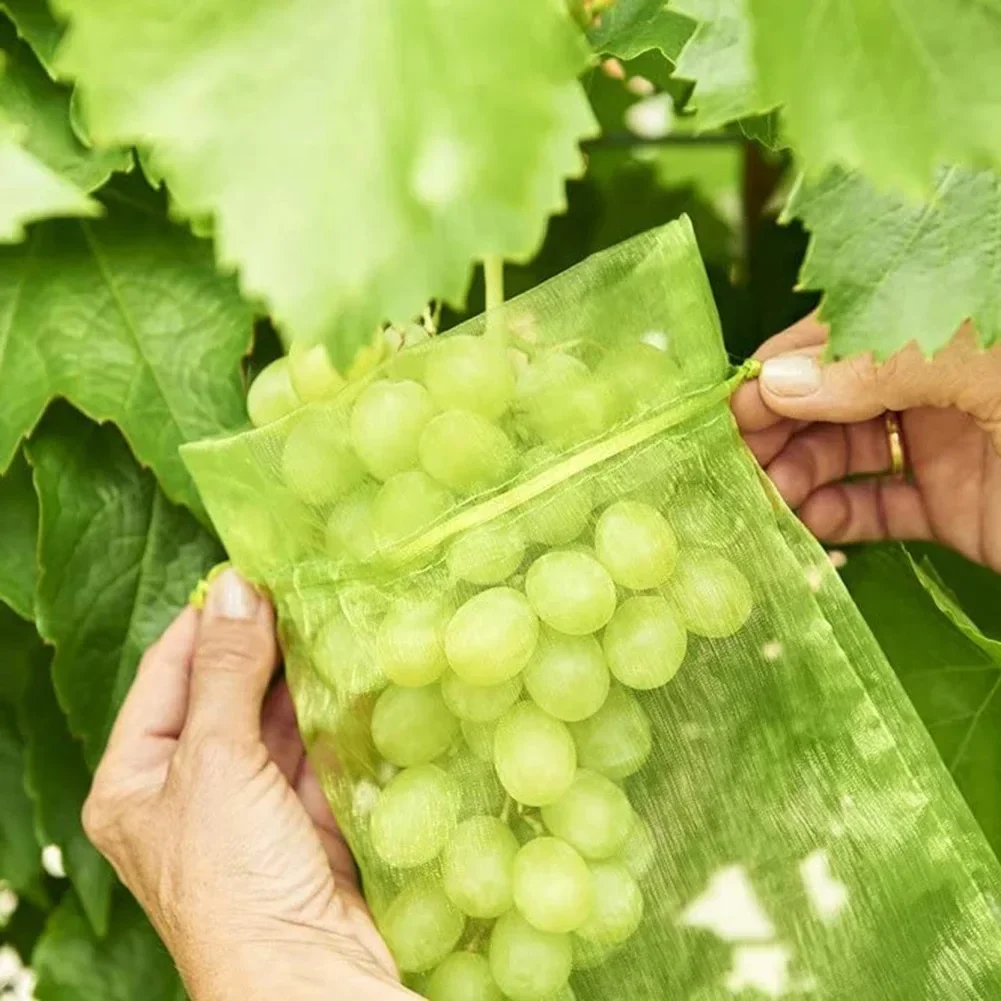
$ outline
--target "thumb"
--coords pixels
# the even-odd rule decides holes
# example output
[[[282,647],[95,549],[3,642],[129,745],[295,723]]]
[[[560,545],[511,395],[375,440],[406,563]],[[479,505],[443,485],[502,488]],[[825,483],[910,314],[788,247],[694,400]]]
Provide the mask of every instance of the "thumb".
[[[201,736],[215,735],[237,740],[260,739],[262,704],[277,662],[273,615],[270,605],[234,570],[227,569],[212,583],[201,620],[194,653],[187,728]]]
[[[997,422],[1001,405],[1001,352],[985,351],[978,346],[972,330],[967,327],[942,351],[929,360],[914,343],[882,363],[876,363],[869,354],[834,363],[823,363],[824,344],[815,345],[772,357],[764,361],[758,382],[761,398],[771,410],[783,416],[804,421],[857,422],[877,416],[888,410],[902,411],[923,406],[959,408],[985,424]]]

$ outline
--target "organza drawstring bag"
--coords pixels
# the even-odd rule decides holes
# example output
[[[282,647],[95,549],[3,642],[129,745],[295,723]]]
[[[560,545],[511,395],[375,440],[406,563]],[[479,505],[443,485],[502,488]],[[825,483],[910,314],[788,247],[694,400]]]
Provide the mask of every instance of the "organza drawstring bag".
[[[771,490],[734,428],[727,397],[754,366],[730,367],[691,226],[682,220],[613,248],[454,331],[397,353],[366,378],[263,428],[186,447],[183,454],[234,564],[273,598],[298,718],[324,789],[361,870],[364,892],[407,984],[435,1001],[758,1001],[779,997],[819,1001],[997,1001],[1001,996],[999,867],[882,654],[820,548]]]

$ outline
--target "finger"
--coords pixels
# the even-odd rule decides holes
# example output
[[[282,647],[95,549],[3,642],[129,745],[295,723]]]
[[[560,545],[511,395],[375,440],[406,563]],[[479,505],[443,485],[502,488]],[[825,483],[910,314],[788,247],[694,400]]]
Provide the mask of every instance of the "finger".
[[[787,420],[783,420],[778,424],[771,428],[744,434],[744,441],[760,464],[764,466],[770,463],[787,445],[800,425]]]
[[[134,680],[116,720],[109,739],[106,755],[127,758],[141,766],[144,746],[151,743],[161,747],[163,742],[176,740],[183,727],[187,711],[192,660],[200,615],[189,605],[173,622],[142,658]]]
[[[817,319],[815,311],[803,318],[781,332],[772,336],[758,348],[753,357],[761,361],[783,354],[807,348],[826,345],[828,338],[828,327]]]
[[[797,508],[819,487],[851,476],[880,473],[890,469],[891,459],[884,421],[877,420],[845,425],[817,423],[795,435],[767,466],[766,472],[790,507]]]
[[[357,870],[349,848],[337,824],[315,771],[308,759],[303,761],[295,786],[295,790],[307,814],[313,823],[321,840],[332,871],[339,886],[346,886],[356,890],[359,886]]]
[[[798,511],[801,519],[821,541],[838,544],[887,540],[931,540],[932,532],[920,493],[915,486],[904,483],[871,481],[823,486],[809,497]]]
[[[202,618],[194,651],[190,702],[185,731],[200,737],[211,734],[239,741],[260,739],[262,705],[277,663],[277,654],[272,607],[233,570],[227,569],[212,583]]]
[[[281,677],[271,689],[266,698],[262,712],[261,737],[271,757],[290,785],[294,783],[302,763],[305,752],[298,726],[292,699],[285,679]]]

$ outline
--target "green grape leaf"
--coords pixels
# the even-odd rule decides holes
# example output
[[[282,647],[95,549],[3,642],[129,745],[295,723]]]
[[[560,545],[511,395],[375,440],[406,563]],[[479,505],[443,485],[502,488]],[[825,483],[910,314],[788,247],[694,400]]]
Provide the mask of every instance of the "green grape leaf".
[[[0,831],[0,880],[5,882],[17,893],[39,902],[45,898],[42,886],[41,848],[35,833],[32,805],[24,785],[25,763],[23,742],[17,728],[14,707],[0,702]]]
[[[54,76],[52,69],[57,48],[63,32],[62,26],[53,15],[46,0],[1,0],[0,10],[6,13],[14,23],[18,33],[32,48],[40,61],[50,75]]]
[[[23,148],[56,173],[83,191],[91,191],[101,186],[114,171],[130,169],[132,155],[125,149],[92,150],[81,144],[70,124],[70,90],[51,80],[26,43],[19,40],[12,25],[0,18],[0,113],[17,132]]]
[[[19,706],[19,725],[25,741],[26,789],[33,802],[36,829],[43,844],[56,844],[61,850],[66,874],[74,887],[89,921],[100,937],[107,933],[112,888],[116,881],[112,870],[83,833],[80,816],[92,780],[80,745],[70,734],[65,717],[56,699],[49,668],[50,652],[42,648],[37,655],[27,688]]]
[[[631,59],[650,49],[659,50],[669,61],[674,62],[691,35],[694,26],[691,20],[665,0],[618,0],[610,8],[602,12],[588,31],[588,39],[596,52],[615,56],[622,59]]]
[[[39,638],[33,623],[26,621],[0,600],[0,704],[18,706],[34,667],[34,659],[38,648]]]
[[[564,180],[583,168],[578,141],[594,133],[593,119],[577,77],[589,58],[586,44],[561,3],[522,0],[493,3],[433,0],[357,3],[346,0],[271,0],[250,4],[221,0],[179,5],[167,0],[58,0],[70,23],[57,65],[77,81],[91,134],[99,143],[146,144],[180,208],[190,217],[212,215],[219,259],[237,268],[248,296],[262,299],[289,339],[328,340],[338,364],[346,362],[382,320],[403,321],[417,315],[432,295],[458,304],[465,294],[473,260],[488,254],[521,259],[540,243],[548,215],[565,207]]]
[[[0,476],[0,557],[0,602],[5,602],[24,619],[33,618],[33,599],[37,574],[36,555],[38,520],[38,507],[29,467],[22,454],[18,453],[6,474]]]
[[[810,174],[817,175],[832,165],[861,170],[880,187],[897,186],[915,192],[928,190],[935,170],[945,163],[979,168],[1001,164],[1001,75],[998,71],[998,54],[1001,50],[1001,0],[842,0],[826,3],[805,3],[801,0],[746,0],[754,21],[754,45],[760,93],[769,105],[783,105],[786,132]]]
[[[55,648],[53,675],[59,701],[67,713],[71,732],[82,741],[87,762],[93,768],[101,755],[117,711],[130,685],[140,657],[186,603],[192,588],[209,568],[223,557],[218,545],[186,510],[170,505],[150,473],[139,468],[119,434],[110,425],[95,426],[64,405],[52,409],[26,449],[33,468],[40,507],[39,563],[41,568],[36,595],[36,614],[39,631]]]
[[[869,350],[883,359],[914,339],[927,354],[945,345],[965,319],[972,318],[986,347],[1001,338],[1001,175],[955,167],[940,170],[931,202],[915,204],[893,193],[879,191],[861,175],[833,171],[818,183],[800,183],[785,213],[800,218],[813,235],[800,277],[801,287],[824,290],[820,316],[831,324],[831,351],[836,358]]]
[[[107,935],[100,939],[94,935],[74,894],[67,894],[50,917],[33,953],[32,963],[37,979],[34,995],[35,1001],[137,1001],[184,1001],[185,995],[170,956],[135,901],[121,888],[115,898]]]
[[[673,6],[695,22],[695,29],[678,58],[676,72],[679,77],[694,81],[695,87],[691,105],[695,112],[697,126],[702,130],[715,129],[731,121],[766,113],[775,106],[760,96],[754,62],[752,30],[746,9],[747,0],[678,0]]]
[[[901,546],[863,548],[851,553],[843,573],[846,583],[925,723],[964,796],[996,852],[1001,852],[1001,685],[1001,643],[986,638],[927,572],[917,568]]]
[[[52,222],[37,226],[24,246],[0,251],[0,406],[0,471],[11,461],[22,438],[29,433],[52,398],[63,395],[95,420],[113,420],[119,425],[140,461],[153,469],[169,497],[201,513],[201,503],[177,452],[179,444],[240,426],[247,421],[240,365],[252,337],[252,315],[231,281],[217,273],[209,247],[182,228],[169,223],[134,177],[103,195],[109,206],[108,218],[98,223]]]

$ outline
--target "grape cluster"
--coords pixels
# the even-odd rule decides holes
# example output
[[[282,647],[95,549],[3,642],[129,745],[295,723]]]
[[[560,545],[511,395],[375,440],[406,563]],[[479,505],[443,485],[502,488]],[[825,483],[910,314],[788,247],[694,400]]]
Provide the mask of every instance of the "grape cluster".
[[[563,488],[541,494],[511,512],[449,539],[439,558],[448,586],[397,594],[375,629],[374,655],[342,616],[332,617],[316,641],[313,666],[340,695],[371,698],[370,742],[390,774],[364,820],[371,851],[399,891],[376,918],[399,966],[406,974],[429,974],[423,989],[431,1001],[568,1001],[570,973],[600,964],[637,931],[645,908],[639,881],[655,859],[654,832],[634,810],[622,784],[649,759],[652,724],[637,695],[670,683],[685,659],[690,635],[719,639],[740,630],[751,612],[750,586],[735,565],[697,540],[698,499],[649,490],[598,502],[587,473]],[[516,368],[507,350],[485,339],[460,335],[437,342],[399,376],[372,382],[355,398],[346,427],[339,429],[306,411],[286,437],[282,462],[284,481],[304,502],[327,512],[327,544],[333,558],[367,559],[439,520],[460,499],[499,487],[523,472],[548,468],[564,452],[673,395],[677,372],[666,354],[641,342],[605,355],[591,366],[572,353],[548,352]]]

